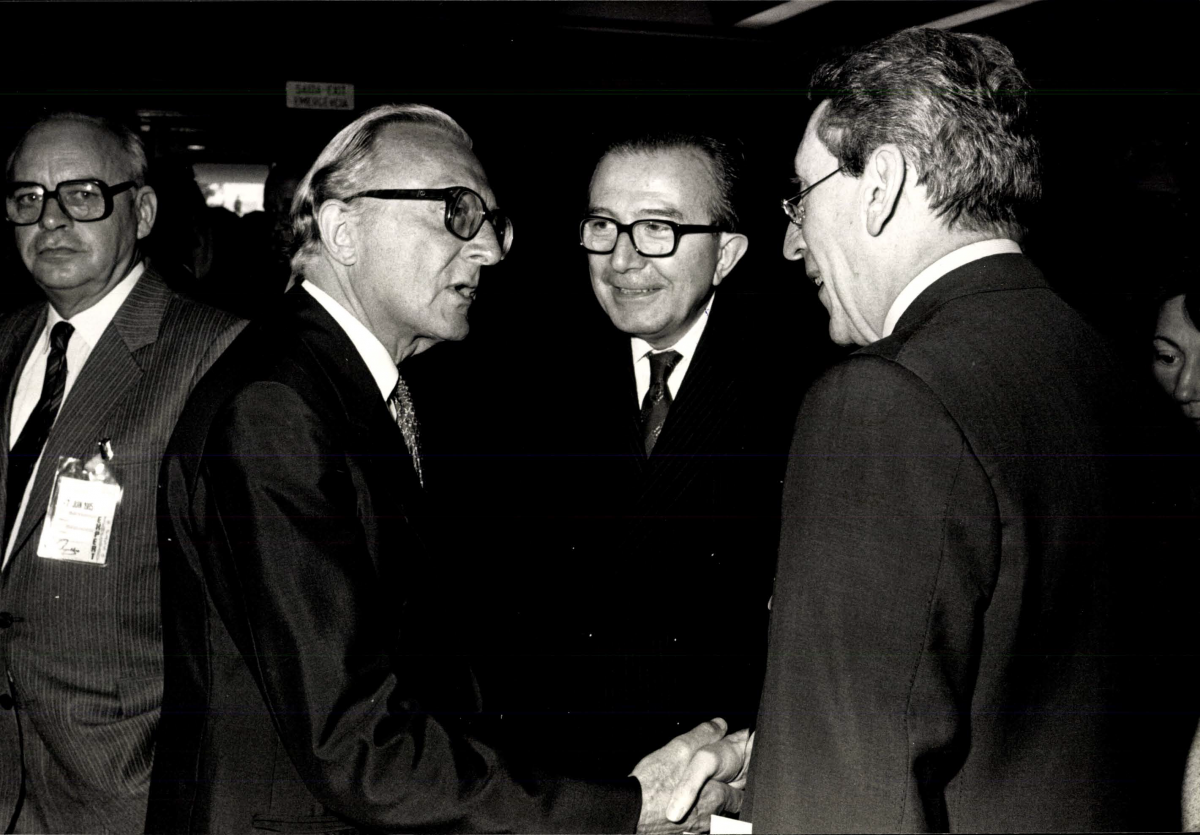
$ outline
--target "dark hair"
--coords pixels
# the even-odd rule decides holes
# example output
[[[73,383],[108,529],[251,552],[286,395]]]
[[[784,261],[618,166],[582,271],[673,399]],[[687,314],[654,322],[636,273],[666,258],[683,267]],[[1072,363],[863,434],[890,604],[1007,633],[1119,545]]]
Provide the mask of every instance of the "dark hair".
[[[714,184],[713,197],[708,208],[713,224],[722,226],[729,231],[736,231],[739,222],[735,206],[735,193],[743,157],[740,148],[709,135],[679,131],[662,130],[620,139],[609,144],[600,160],[610,155],[623,154],[651,154],[665,151],[692,150],[701,153],[709,162],[709,169]]]
[[[28,128],[7,159],[5,173],[6,179],[12,180],[14,162],[29,136],[37,129],[46,125],[61,123],[76,123],[89,125],[109,134],[119,142],[126,159],[127,167],[125,176],[132,180],[139,186],[145,185],[148,168],[147,155],[141,138],[125,124],[111,118],[71,111],[60,111],[50,113],[41,118]]]
[[[1007,48],[993,38],[931,29],[910,29],[888,36],[817,69],[812,78],[812,94],[828,101],[816,134],[847,173],[861,177],[870,154],[881,145],[893,142],[917,171],[917,183],[928,188],[931,208],[953,228],[975,231],[993,231],[1019,239],[1024,233],[1023,214],[1042,197],[1040,147],[1031,130],[1027,98],[1030,87]]]
[[[468,150],[473,146],[470,137],[450,116],[435,108],[418,104],[395,104],[378,106],[364,113],[340,131],[324,148],[298,186],[293,198],[292,211],[294,238],[293,273],[302,275],[306,264],[317,256],[320,249],[320,234],[315,217],[321,205],[328,200],[345,198],[365,188],[369,173],[373,169],[376,140],[385,128],[394,124],[419,124],[439,129]]]

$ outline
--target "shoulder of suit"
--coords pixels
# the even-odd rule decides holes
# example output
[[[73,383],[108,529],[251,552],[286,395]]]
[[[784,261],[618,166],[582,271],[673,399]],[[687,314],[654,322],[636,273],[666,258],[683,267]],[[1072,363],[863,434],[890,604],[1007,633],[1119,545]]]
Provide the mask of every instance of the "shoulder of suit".
[[[195,336],[208,333],[214,335],[239,332],[248,324],[247,320],[227,311],[217,308],[168,288],[170,296],[159,337]]]

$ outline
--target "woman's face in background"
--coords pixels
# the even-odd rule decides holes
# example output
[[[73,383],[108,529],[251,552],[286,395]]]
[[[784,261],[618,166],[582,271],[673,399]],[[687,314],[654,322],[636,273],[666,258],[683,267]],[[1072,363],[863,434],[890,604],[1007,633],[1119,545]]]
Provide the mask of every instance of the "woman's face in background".
[[[1200,432],[1200,331],[1188,316],[1184,306],[1184,295],[1179,295],[1166,300],[1160,308],[1153,342],[1154,352],[1153,371],[1156,379],[1164,391],[1171,396],[1195,429]]]

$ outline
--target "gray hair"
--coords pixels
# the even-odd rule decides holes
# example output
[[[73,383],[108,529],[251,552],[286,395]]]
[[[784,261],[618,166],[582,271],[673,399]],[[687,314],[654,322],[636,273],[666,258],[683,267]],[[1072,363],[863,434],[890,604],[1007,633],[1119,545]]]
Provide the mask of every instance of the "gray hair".
[[[316,218],[321,205],[329,200],[344,199],[366,188],[370,170],[373,166],[377,139],[385,128],[394,124],[420,124],[439,129],[469,150],[473,146],[470,137],[450,116],[435,108],[418,104],[395,104],[379,106],[367,111],[341,130],[325,147],[297,187],[292,204],[292,219],[294,234],[293,274],[302,275],[305,266],[318,256],[320,249],[320,234]]]
[[[147,154],[141,138],[125,124],[113,119],[72,111],[62,111],[49,114],[41,118],[27,129],[8,157],[6,164],[6,179],[12,179],[15,160],[30,135],[42,126],[63,123],[71,123],[84,124],[100,130],[112,136],[120,145],[128,167],[126,176],[140,186],[145,185],[148,168]],[[44,184],[51,186],[56,184]]]
[[[816,128],[818,137],[847,173],[861,177],[870,154],[882,144],[895,143],[917,171],[917,183],[927,187],[932,208],[954,229],[999,232],[1019,239],[1023,233],[1023,214],[1041,198],[1041,157],[1028,112],[1029,83],[1017,67],[1010,51],[994,38],[929,29],[909,29],[885,37],[816,70],[812,78],[813,97],[822,96],[829,104]]]

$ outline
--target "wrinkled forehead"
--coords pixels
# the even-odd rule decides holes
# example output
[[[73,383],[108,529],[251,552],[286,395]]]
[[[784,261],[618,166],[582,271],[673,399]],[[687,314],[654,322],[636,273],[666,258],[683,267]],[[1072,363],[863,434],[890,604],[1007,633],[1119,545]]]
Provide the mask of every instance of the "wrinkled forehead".
[[[828,101],[822,101],[808,121],[800,144],[794,159],[794,169],[797,176],[802,180],[804,185],[809,185],[838,167],[837,160],[821,140],[817,133],[820,122],[828,108]]]
[[[93,178],[102,180],[111,185],[129,178],[132,174],[132,167],[124,152],[119,140],[109,132],[97,126],[80,122],[62,121],[38,125],[24,137],[13,156],[8,175],[9,181],[33,181],[51,187],[64,180]]]
[[[676,208],[701,212],[708,211],[717,199],[718,191],[712,160],[701,150],[683,146],[653,151],[618,151],[609,153],[597,164],[589,188],[589,202],[594,206],[616,199],[633,202],[640,201],[651,203],[659,202]]]
[[[475,154],[460,141],[445,131],[429,125],[413,124],[395,124],[387,126],[377,137],[374,149],[374,164],[369,175],[372,188],[443,188],[457,185],[470,188],[482,195],[490,204],[494,203],[494,197],[482,166]]]

